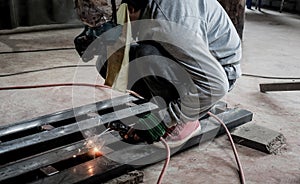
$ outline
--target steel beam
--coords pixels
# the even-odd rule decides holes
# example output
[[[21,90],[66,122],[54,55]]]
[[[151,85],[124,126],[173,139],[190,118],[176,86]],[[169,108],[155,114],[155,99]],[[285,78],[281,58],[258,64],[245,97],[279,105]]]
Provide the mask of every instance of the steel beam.
[[[127,173],[128,171],[145,167],[150,163],[155,163],[165,159],[165,150],[156,147],[152,145],[142,144],[134,144],[136,145],[125,144],[119,137],[117,132],[111,132],[103,135],[102,139],[107,142],[101,151],[104,156],[99,155],[94,157],[87,156],[92,149],[86,146],[86,139],[80,134],[84,129],[89,130],[93,130],[95,134],[93,140],[98,138],[97,131],[99,133],[104,130],[95,128],[108,122],[125,119],[129,121],[136,115],[157,109],[157,105],[142,101],[136,98],[127,96],[118,98],[118,107],[111,109],[114,104],[109,101],[98,103],[96,110],[100,115],[91,117],[85,114],[90,112],[96,108],[89,106],[84,106],[76,109],[80,116],[86,115],[81,121],[77,122],[69,122],[57,127],[56,119],[59,121],[72,118],[71,109],[58,114],[54,114],[19,123],[10,127],[11,131],[7,132],[2,128],[0,131],[5,132],[4,137],[15,137],[14,135],[24,131],[19,128],[23,126],[36,125],[32,127],[39,127],[46,124],[55,124],[56,126],[46,131],[34,133],[31,135],[22,136],[12,140],[6,140],[0,143],[0,184],[15,183],[60,183],[101,183]],[[201,134],[190,139],[184,146],[177,149],[172,149],[172,154],[174,154],[204,142],[211,140],[225,132],[214,119],[209,118],[201,121],[203,127]],[[231,129],[252,120],[252,113],[246,110],[240,109],[228,109],[220,113],[216,116],[224,120],[225,124]],[[115,138],[111,140],[111,133]],[[111,158],[118,158],[117,160]]]
[[[292,82],[290,83],[270,83],[260,84],[260,91],[264,93],[270,91],[299,91],[300,89],[300,82]]]

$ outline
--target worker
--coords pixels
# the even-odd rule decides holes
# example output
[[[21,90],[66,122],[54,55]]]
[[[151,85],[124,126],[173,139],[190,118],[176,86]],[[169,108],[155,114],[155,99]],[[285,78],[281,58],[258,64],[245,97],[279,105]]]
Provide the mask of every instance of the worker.
[[[129,80],[128,84],[129,88],[147,99],[156,103],[163,110],[143,117],[138,121],[143,125],[138,125],[127,132],[120,134],[124,139],[141,140],[150,143],[159,141],[161,137],[165,138],[171,147],[181,146],[194,136],[200,133],[201,129],[200,121],[205,117],[208,111],[234,87],[236,81],[241,75],[240,63],[241,55],[241,44],[240,39],[230,19],[217,0],[123,0],[128,6],[129,17],[132,24],[132,36],[136,41],[130,48]],[[83,21],[87,26],[96,25],[93,18],[89,19],[78,2],[90,3],[94,6],[102,6],[93,0],[76,0],[79,17],[84,17]],[[99,72],[105,78],[108,71],[106,65],[102,63]],[[93,11],[87,13],[97,12],[97,8]],[[145,131],[144,127],[151,127]],[[98,16],[95,20],[101,20]]]

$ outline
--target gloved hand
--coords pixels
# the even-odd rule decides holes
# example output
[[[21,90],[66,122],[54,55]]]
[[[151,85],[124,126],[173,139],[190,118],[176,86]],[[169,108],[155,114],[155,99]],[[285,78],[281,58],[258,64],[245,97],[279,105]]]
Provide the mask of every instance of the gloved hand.
[[[130,127],[120,122],[115,122],[109,123],[108,128],[112,129],[119,132],[120,135],[126,142],[131,143],[146,142],[149,144],[160,141],[160,138],[164,136],[166,132],[167,128],[164,123],[164,122],[160,120],[158,114],[154,113],[150,113],[140,117],[138,121],[133,127]]]
[[[82,57],[85,51],[88,47],[95,39],[93,36],[89,36],[87,33],[89,28],[87,27],[89,26],[85,26],[85,27],[82,33],[81,33],[74,39],[74,43],[76,51],[77,51],[80,57]],[[92,57],[90,58],[84,58],[82,59],[86,62],[94,58]]]

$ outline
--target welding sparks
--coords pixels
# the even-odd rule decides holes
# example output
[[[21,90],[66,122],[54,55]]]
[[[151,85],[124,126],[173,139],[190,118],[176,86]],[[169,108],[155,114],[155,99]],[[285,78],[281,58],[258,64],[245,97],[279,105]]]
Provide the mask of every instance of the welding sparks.
[[[99,149],[96,147],[95,146],[93,150],[95,154],[96,153],[99,152]]]
[[[94,175],[94,170],[92,166],[88,166],[88,172],[90,176]]]
[[[100,148],[94,147],[92,151],[94,156],[94,157],[98,157],[102,155],[101,151],[98,149]]]
[[[104,144],[104,139],[103,141],[100,137],[109,131],[110,131],[110,129],[106,129],[106,130],[99,134],[99,135],[88,138],[84,144],[88,149],[89,151],[88,150],[89,155],[93,156],[95,158],[103,155],[102,151],[101,153],[101,148],[102,148]]]
[[[92,140],[88,140],[87,145],[88,146],[92,146],[94,144]]]
[[[91,168],[87,171],[92,175],[93,175],[93,171],[95,171]]]

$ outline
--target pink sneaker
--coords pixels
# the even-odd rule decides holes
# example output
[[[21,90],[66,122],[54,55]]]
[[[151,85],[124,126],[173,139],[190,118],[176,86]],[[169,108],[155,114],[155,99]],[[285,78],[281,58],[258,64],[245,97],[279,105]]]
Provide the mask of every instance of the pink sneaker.
[[[194,120],[196,121],[192,121],[184,123],[178,124],[170,134],[169,133],[165,139],[170,147],[171,148],[175,148],[180,146],[187,142],[189,139],[195,136],[200,134],[201,130],[201,126],[199,120]],[[160,143],[156,143],[154,144],[156,147],[163,148],[165,147]]]

